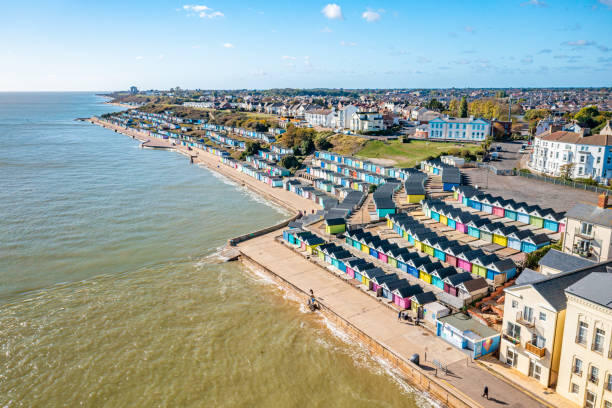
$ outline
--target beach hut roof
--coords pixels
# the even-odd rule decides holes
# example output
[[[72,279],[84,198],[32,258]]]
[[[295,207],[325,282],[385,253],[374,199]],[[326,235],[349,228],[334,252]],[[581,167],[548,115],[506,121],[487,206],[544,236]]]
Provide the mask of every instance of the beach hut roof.
[[[507,199],[504,205],[504,208],[513,211],[515,211],[516,207],[516,201],[512,199]]]
[[[530,230],[518,230],[508,234],[508,237],[522,241],[533,234]]]
[[[342,260],[351,258],[353,256],[352,253],[347,250],[343,250],[343,251],[336,252],[330,255],[331,257],[336,259],[338,260]]]
[[[309,246],[314,245],[319,245],[324,243],[326,241],[321,238],[315,235],[313,235],[311,236],[305,237],[302,239],[305,244]]]
[[[475,259],[474,259],[473,263],[480,266],[485,267],[491,263],[499,259],[498,255],[490,254],[489,255],[485,254],[485,255],[479,257]]]
[[[472,279],[461,283],[457,286],[461,289],[468,293],[473,293],[488,287],[488,285],[486,281],[483,277],[479,277],[479,278]]]
[[[459,273],[449,276],[443,280],[444,282],[449,284],[450,285],[455,287],[459,284],[468,280],[474,279],[473,278],[470,272],[464,272],[463,273]]]
[[[449,266],[450,267],[441,268],[437,269],[431,273],[431,275],[437,277],[441,280],[444,280],[445,278],[458,273],[457,272],[456,268]]]
[[[394,290],[401,287],[406,287],[410,286],[410,283],[405,279],[399,279],[395,280],[389,280],[382,283],[383,288],[384,288],[392,292]]]
[[[527,237],[523,240],[530,242],[536,245],[539,245],[544,244],[550,242],[550,238],[546,234],[542,233],[540,234],[532,235]]]
[[[396,259],[404,263],[408,263],[411,259],[415,259],[421,256],[416,252],[407,251],[399,254]]]
[[[467,245],[462,245],[457,242],[454,243],[456,244],[446,249],[446,253],[456,257],[462,253],[472,249]]]
[[[473,249],[475,250],[467,251],[458,256],[460,257],[460,258],[465,260],[471,262],[475,260],[480,257],[485,255],[484,251],[481,249]]]
[[[505,227],[501,229],[502,235],[507,236],[518,231],[518,228],[515,226],[505,226]]]
[[[411,298],[412,301],[418,303],[416,304],[422,305],[437,301],[435,294],[433,292],[427,291],[429,292],[425,292],[414,294]]]
[[[417,268],[422,265],[427,263],[431,263],[431,261],[429,257],[427,256],[421,256],[423,257],[414,258],[409,260],[408,263],[412,266],[416,268]]]
[[[475,217],[471,219],[467,225],[470,226],[480,229],[482,226],[487,224],[491,222],[487,219]]]
[[[443,265],[439,262],[431,262],[433,263],[429,263],[421,265],[417,268],[421,271],[423,271],[429,274],[438,269],[442,269]]]
[[[511,270],[516,268],[514,261],[508,258],[504,259],[499,259],[493,260],[488,264],[486,265],[487,269],[489,269],[493,270],[497,272],[503,272]]]
[[[401,254],[405,252],[408,252],[407,248],[400,247],[396,246],[396,247],[391,249],[387,255],[388,255],[396,259]]]
[[[364,270],[360,273],[364,276],[369,279],[371,279],[376,276],[381,276],[386,274],[381,268],[377,267],[373,268],[372,268]]]
[[[360,263],[351,267],[351,268],[360,273],[366,270],[371,269],[375,267],[375,265],[369,262],[364,262],[366,263]]]
[[[367,263],[368,262],[364,259],[359,257],[354,257],[347,259],[345,262],[346,265],[352,268],[356,267],[355,266]]]
[[[403,299],[406,298],[410,297],[418,293],[422,293],[422,289],[421,286],[417,285],[410,285],[408,286],[404,286],[394,289],[392,293],[398,296]]]
[[[380,286],[385,282],[387,281],[391,281],[398,280],[399,278],[396,273],[390,273],[392,274],[387,274],[383,275],[375,276],[371,278],[372,282],[373,282]]]
[[[325,219],[325,224],[328,226],[345,225],[346,223],[344,219],[342,218],[332,218],[328,219]]]

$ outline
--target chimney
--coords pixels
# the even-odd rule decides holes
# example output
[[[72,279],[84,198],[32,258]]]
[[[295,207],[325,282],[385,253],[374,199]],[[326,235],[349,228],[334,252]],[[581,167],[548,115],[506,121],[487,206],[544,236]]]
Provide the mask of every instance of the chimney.
[[[608,205],[608,195],[603,193],[598,196],[598,207],[601,208],[606,209]]]
[[[549,132],[551,133],[562,130],[562,126],[558,124],[550,124],[549,127]]]

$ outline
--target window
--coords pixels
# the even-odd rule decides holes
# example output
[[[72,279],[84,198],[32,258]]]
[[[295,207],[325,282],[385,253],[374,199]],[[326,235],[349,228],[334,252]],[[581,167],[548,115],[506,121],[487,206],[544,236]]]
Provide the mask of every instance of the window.
[[[573,370],[573,373],[576,374],[581,375],[582,373],[582,360],[578,359],[580,358],[575,358]]]
[[[582,222],[581,225],[581,234],[590,236],[592,233],[593,228],[593,224]]]
[[[590,371],[589,377],[589,381],[595,384],[599,383],[598,382],[599,369],[595,366],[591,366]]]
[[[595,335],[592,348],[595,351],[602,353],[603,351],[604,341],[605,335],[605,331],[601,329],[596,329],[595,331]]]
[[[539,320],[542,321],[546,321],[546,313],[542,312],[540,312],[539,315]]]
[[[511,322],[508,322],[507,329],[507,335],[512,338],[518,340],[520,340],[520,326],[517,325]]]
[[[597,159],[596,163],[599,164],[600,164],[601,160],[601,157],[597,157]]]
[[[517,308],[518,306],[518,302],[516,300],[512,300],[512,308]]]
[[[510,366],[514,367],[516,366],[517,356],[517,355],[514,350],[513,350],[509,348],[507,349],[506,360],[506,364]]]
[[[580,344],[586,344],[586,339],[588,328],[588,324],[584,322],[579,322],[578,331],[577,335],[576,342]]]
[[[571,393],[578,394],[579,392],[579,386],[577,384],[573,383],[571,385]]]
[[[592,392],[591,391],[587,391],[586,394],[585,408],[595,408],[596,399],[596,395]]]
[[[604,408],[612,408],[612,403],[609,401],[604,401]]]
[[[525,306],[524,308],[523,315],[523,319],[528,322],[532,322],[533,318],[533,310],[531,307]]]
[[[608,391],[612,391],[612,374],[608,374],[606,383],[605,385],[605,389]]]

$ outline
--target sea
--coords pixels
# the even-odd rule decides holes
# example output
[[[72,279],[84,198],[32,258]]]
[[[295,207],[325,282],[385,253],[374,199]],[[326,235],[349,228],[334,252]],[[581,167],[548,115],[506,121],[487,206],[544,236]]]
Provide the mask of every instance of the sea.
[[[319,315],[310,313],[298,300],[265,277],[234,263],[222,263],[217,254],[228,238],[279,222],[289,214],[219,175],[196,166],[177,153],[140,148],[137,140],[75,119],[121,110],[92,93],[0,93],[0,407],[435,407],[427,395],[406,384],[397,373]]]

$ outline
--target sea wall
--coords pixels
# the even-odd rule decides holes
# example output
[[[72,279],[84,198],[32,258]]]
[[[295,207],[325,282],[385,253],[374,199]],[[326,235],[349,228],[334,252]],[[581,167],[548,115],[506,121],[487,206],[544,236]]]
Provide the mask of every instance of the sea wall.
[[[402,374],[403,378],[418,389],[425,391],[439,402],[450,408],[482,408],[482,405],[474,401],[456,389],[449,386],[440,378],[398,355],[370,337],[362,331],[340,316],[331,308],[326,305],[323,300],[318,302],[325,317],[343,331],[366,347],[370,353],[382,358]],[[308,294],[290,282],[259,263],[254,259],[241,253],[239,260],[248,268],[262,272],[269,276],[282,287],[293,292],[306,303],[308,299]]]
[[[229,239],[228,242],[229,245],[234,246],[241,242],[261,236],[274,231],[285,227],[291,222],[296,220],[301,214],[296,214],[296,215],[284,221],[274,225],[257,230],[253,232],[248,233]]]

